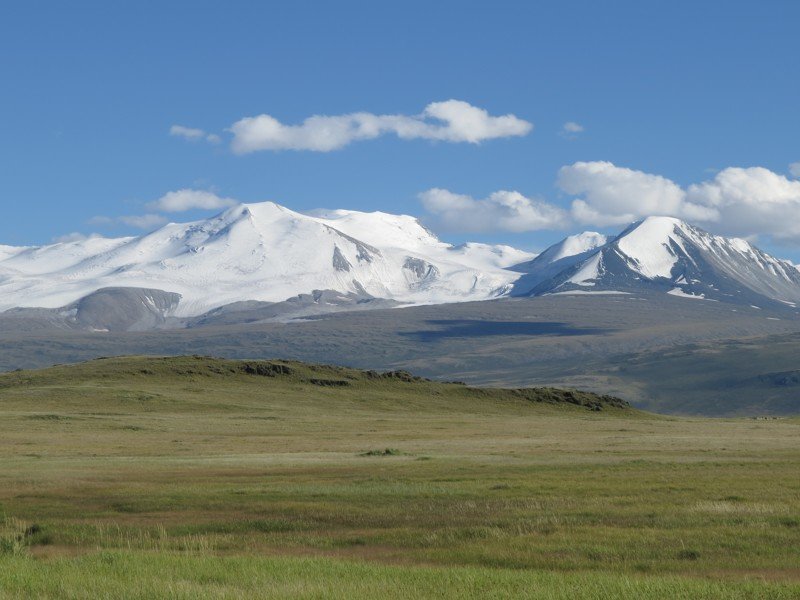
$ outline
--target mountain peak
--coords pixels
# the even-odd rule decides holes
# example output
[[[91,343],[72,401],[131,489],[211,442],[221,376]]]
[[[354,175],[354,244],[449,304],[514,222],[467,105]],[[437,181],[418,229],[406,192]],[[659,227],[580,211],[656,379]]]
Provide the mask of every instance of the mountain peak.
[[[548,248],[540,256],[547,257],[551,263],[564,258],[574,256],[599,247],[603,245],[607,242],[607,236],[594,231],[584,231],[584,232],[566,237],[560,242]]]
[[[679,219],[673,217],[651,216],[632,225],[612,242],[622,253],[637,263],[637,270],[646,277],[651,278],[661,277],[669,278],[677,258],[673,245],[683,246],[679,238],[690,232],[691,227]]]
[[[268,223],[289,216],[301,217],[302,215],[276,203],[271,201],[264,201],[255,203],[243,203],[233,206],[222,213],[218,216],[227,216],[235,218],[249,218],[258,221]]]
[[[631,225],[618,236],[603,246],[561,263],[566,266],[548,279],[526,288],[519,288],[526,281],[524,276],[515,285],[518,294],[537,295],[578,290],[585,291],[624,291],[628,292],[661,291],[677,296],[746,304],[782,303],[792,305],[800,301],[800,273],[790,264],[774,258],[743,240],[713,235],[674,217],[649,217]]]
[[[606,236],[596,232],[587,231],[569,236],[548,248],[532,260],[515,265],[512,269],[525,274],[514,284],[514,294],[528,295],[530,291],[539,285],[579,262],[598,248],[606,244],[608,240]]]
[[[651,215],[640,220],[637,223],[641,225],[647,224],[649,226],[654,226],[661,225],[665,226],[669,224],[675,226],[683,226],[688,224],[686,222],[676,217],[660,215]]]
[[[247,301],[279,302],[317,290],[410,303],[437,303],[489,299],[505,292],[517,276],[504,268],[516,258],[527,255],[482,244],[461,250],[440,241],[412,216],[339,210],[325,218],[299,213],[270,201],[235,205],[210,218],[189,223],[173,223],[142,236],[133,238],[80,240],[70,244],[21,249],[0,246],[0,309],[28,306],[61,309],[101,288],[143,288],[178,294],[182,297],[175,313],[180,316],[195,315],[232,302]]]
[[[684,231],[692,230],[692,226],[678,218],[666,216],[650,216],[633,223],[620,233],[617,239],[629,236],[641,237],[653,241],[662,241],[666,239],[677,230]]]
[[[372,212],[365,212],[350,210],[320,211],[315,218],[333,228],[355,238],[375,246],[391,246],[411,250],[434,246],[447,247],[432,232],[422,225],[417,218],[409,215],[397,215],[378,211]]]

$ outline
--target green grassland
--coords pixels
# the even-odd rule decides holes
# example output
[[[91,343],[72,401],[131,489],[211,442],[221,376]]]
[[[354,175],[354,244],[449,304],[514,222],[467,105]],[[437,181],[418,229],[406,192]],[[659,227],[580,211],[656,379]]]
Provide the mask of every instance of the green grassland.
[[[401,372],[389,375],[279,361],[233,361],[188,357],[111,359],[0,375],[0,598],[286,598],[492,598],[800,598],[800,419],[716,419],[660,417],[634,410],[611,398],[556,390],[491,390],[419,380]]]

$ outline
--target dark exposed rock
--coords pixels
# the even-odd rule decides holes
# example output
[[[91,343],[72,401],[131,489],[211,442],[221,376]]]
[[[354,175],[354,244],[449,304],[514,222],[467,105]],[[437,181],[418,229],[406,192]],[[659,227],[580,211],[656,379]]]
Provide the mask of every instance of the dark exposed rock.
[[[338,271],[342,271],[349,272],[353,266],[350,263],[342,253],[338,246],[335,246],[332,259],[332,263],[334,268]]]
[[[419,280],[435,278],[440,274],[437,268],[431,264],[419,258],[411,257],[406,257],[403,266],[403,268],[413,273]]]

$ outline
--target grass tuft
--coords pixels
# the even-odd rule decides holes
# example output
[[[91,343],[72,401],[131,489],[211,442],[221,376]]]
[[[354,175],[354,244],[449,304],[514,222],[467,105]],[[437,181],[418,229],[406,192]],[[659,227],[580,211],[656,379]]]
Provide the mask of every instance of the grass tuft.
[[[404,453],[397,449],[391,448],[387,448],[383,449],[375,449],[364,452],[358,455],[368,457],[377,456],[400,456],[404,454]]]

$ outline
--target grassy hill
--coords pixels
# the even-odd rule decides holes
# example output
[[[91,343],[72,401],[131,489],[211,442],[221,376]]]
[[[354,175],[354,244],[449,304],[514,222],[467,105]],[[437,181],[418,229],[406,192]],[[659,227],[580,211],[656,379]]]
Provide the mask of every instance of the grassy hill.
[[[492,390],[422,380],[404,372],[380,373],[283,361],[232,361],[199,357],[159,358],[129,357],[0,375],[0,597],[87,598],[105,597],[184,598],[530,597],[535,598],[794,598],[800,594],[800,483],[800,419],[716,420],[659,417],[634,410],[614,398],[554,389]]]
[[[687,300],[666,294],[633,294],[629,295],[550,296],[354,312],[286,322],[227,323],[187,329],[121,333],[34,330],[26,323],[20,329],[9,328],[16,320],[0,316],[0,371],[42,367],[116,355],[173,355],[210,354],[234,359],[277,356],[316,363],[333,363],[368,369],[403,369],[435,379],[458,379],[472,384],[511,387],[549,386],[578,388],[622,397],[639,408],[672,414],[715,416],[747,416],[799,414],[798,394],[792,386],[781,385],[784,372],[796,370],[800,353],[800,320],[788,308],[778,311]],[[783,338],[779,352],[772,350],[777,335]],[[692,352],[687,362],[676,357],[675,353]],[[742,342],[750,348],[746,353],[736,346]],[[692,345],[705,349],[694,353]]]

